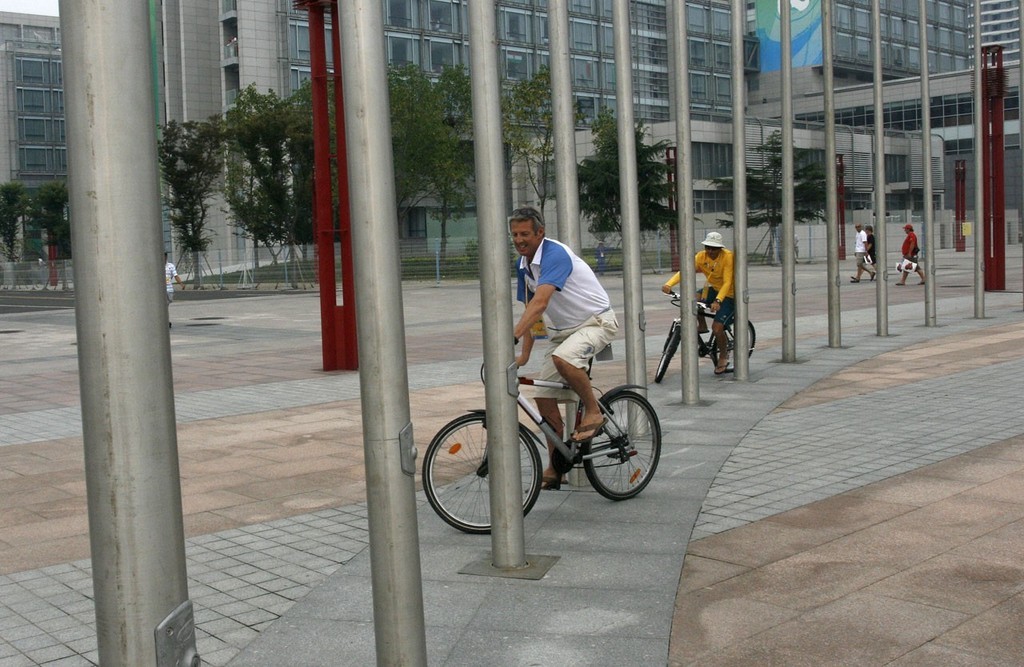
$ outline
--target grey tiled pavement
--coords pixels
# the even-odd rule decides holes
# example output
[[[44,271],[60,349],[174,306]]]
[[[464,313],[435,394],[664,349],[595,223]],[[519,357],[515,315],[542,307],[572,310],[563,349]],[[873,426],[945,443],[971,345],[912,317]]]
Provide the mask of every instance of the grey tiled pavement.
[[[526,522],[527,553],[556,555],[560,559],[544,580],[533,582],[461,575],[458,569],[487,555],[490,538],[456,534],[420,503],[419,524],[430,664],[467,665],[665,664],[676,587],[687,542],[911,470],[1024,432],[1024,413],[1019,409],[1024,361],[1013,360],[830,403],[827,410],[811,407],[772,412],[777,405],[817,380],[864,359],[926,341],[995,324],[1023,321],[1019,294],[988,295],[989,321],[970,319],[971,299],[961,296],[943,300],[939,327],[920,326],[920,303],[892,307],[891,337],[874,336],[873,308],[847,313],[842,349],[826,348],[822,316],[809,314],[798,321],[800,364],[777,364],[778,348],[760,348],[751,362],[751,382],[720,381],[703,368],[700,406],[680,405],[677,373],[649,390],[665,429],[663,458],[654,483],[640,497],[625,503],[608,503],[586,489],[544,493]],[[187,549],[190,595],[195,605],[200,654],[208,665],[366,665],[374,661],[366,511],[362,505],[327,510],[189,539]],[[93,665],[96,660],[89,562],[79,561],[0,577],[0,667],[27,665]],[[353,375],[275,383],[273,391],[211,390],[177,397],[179,422],[311,404],[310,396],[359,396]],[[78,434],[75,408],[0,415],[0,444],[26,443]],[[410,369],[411,389],[463,382],[479,368],[479,359],[421,364]],[[758,340],[773,341],[779,337],[778,322],[758,322]],[[661,335],[648,332],[648,354],[660,349]],[[421,450],[429,434],[417,434]]]

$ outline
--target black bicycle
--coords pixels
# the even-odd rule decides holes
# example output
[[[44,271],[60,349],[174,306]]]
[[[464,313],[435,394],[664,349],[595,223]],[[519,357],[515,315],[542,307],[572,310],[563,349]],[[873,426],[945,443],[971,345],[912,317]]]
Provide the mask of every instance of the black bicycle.
[[[671,325],[655,375],[655,382],[660,384],[681,342],[681,318],[676,318]],[[710,329],[705,332],[698,332],[698,356],[707,357],[717,366],[719,354],[717,343]],[[733,317],[725,325],[725,332],[727,340],[727,348],[730,353],[735,350],[735,339],[733,329]],[[756,340],[756,334],[754,325],[748,321],[749,348],[748,357],[753,353]],[[714,318],[714,314],[708,305],[698,300],[694,303],[707,317]],[[669,295],[674,306],[679,307],[680,303],[680,295],[672,291]]]

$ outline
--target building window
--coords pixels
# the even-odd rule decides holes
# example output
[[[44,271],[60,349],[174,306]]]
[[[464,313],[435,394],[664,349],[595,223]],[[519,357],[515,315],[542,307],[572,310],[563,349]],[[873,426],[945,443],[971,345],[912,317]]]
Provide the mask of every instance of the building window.
[[[505,75],[507,79],[519,81],[530,79],[529,56],[528,52],[504,49]]]
[[[414,13],[414,4],[412,0],[387,0],[387,22],[391,25],[402,27],[413,27],[415,18]]]
[[[596,23],[571,19],[570,22],[573,48],[578,50],[593,51],[597,51],[597,46],[596,39],[597,27]]]
[[[708,34],[708,8],[697,6],[687,4],[686,8],[687,24],[688,34]]]
[[[38,84],[45,84],[49,83],[49,65],[48,61],[36,59],[22,58],[17,58],[17,80],[19,83]]]
[[[591,121],[596,118],[597,112],[597,100],[594,96],[580,95],[576,95],[576,105],[578,111],[586,121]]]
[[[691,100],[706,101],[710,98],[708,94],[709,75],[700,73],[691,73],[690,78],[690,86]]]
[[[594,0],[571,0],[569,8],[569,11],[579,13],[594,14]]]
[[[612,26],[606,25],[600,26],[601,40],[601,53],[609,55],[614,55],[614,34]]]
[[[527,42],[531,40],[529,28],[529,17],[526,13],[512,10],[501,9],[501,21],[504,34],[504,38],[514,41],[523,42]]]
[[[449,0],[430,0],[429,6],[430,18],[430,30],[446,32],[456,32],[458,27],[456,21],[458,14],[458,8]]]
[[[731,32],[731,22],[730,13],[726,11],[717,9],[712,9],[712,16],[713,36],[730,38]]]
[[[24,146],[19,149],[19,160],[21,170],[27,172],[47,172],[52,171],[51,160],[51,153],[49,148],[32,146]]]
[[[17,88],[17,107],[19,111],[34,113],[45,113],[50,111],[48,103],[48,95],[49,91],[45,89],[23,88]]]
[[[715,64],[716,69],[729,70],[731,65],[731,49],[729,45],[716,43],[714,44]]]
[[[310,67],[292,66],[290,69],[290,83],[291,91],[294,92],[300,89],[303,83],[312,79]]]
[[[390,35],[388,38],[388,55],[390,64],[398,66],[410,64],[417,65],[419,60],[417,45],[414,39],[410,37],[398,35]]]
[[[53,139],[48,136],[47,127],[47,120],[43,118],[23,118],[18,118],[19,138],[21,141],[32,142],[39,142],[52,141]]]
[[[716,101],[722,103],[731,103],[731,80],[729,77],[714,75]]]
[[[308,24],[291,21],[288,28],[289,32],[289,49],[291,58],[294,60],[309,62],[311,58],[309,31]]]
[[[597,60],[591,58],[573,57],[572,62],[573,80],[574,84],[586,87],[596,87],[597,83],[596,77],[597,71]]]
[[[429,42],[430,64],[431,72],[440,73],[445,67],[452,67],[456,61],[456,49],[454,43],[447,41],[432,40]]]
[[[690,66],[694,66],[703,67],[707,65],[707,42],[701,40],[689,39],[689,62]]]

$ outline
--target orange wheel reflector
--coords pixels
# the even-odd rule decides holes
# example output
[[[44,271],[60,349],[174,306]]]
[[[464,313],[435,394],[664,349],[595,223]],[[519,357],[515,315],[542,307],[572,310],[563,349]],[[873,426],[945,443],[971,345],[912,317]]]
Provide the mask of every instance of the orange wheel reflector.
[[[636,483],[640,477],[642,473],[641,469],[637,468],[631,476],[629,480],[630,484]]]
[[[453,455],[458,453],[462,447],[462,443],[455,443],[448,449],[448,453]]]

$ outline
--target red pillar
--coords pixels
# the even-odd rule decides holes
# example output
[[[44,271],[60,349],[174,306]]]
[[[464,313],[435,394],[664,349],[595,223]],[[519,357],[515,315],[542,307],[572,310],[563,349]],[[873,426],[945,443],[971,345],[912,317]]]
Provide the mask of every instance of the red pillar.
[[[954,232],[955,248],[956,252],[965,252],[966,248],[965,237],[963,231],[963,226],[966,219],[966,160],[956,160],[954,167],[955,201],[955,215]]]
[[[983,46],[983,104],[982,115],[983,129],[984,203],[984,282],[986,291],[1005,290],[1005,209],[1004,102],[1007,85],[1002,56],[1002,46]]]
[[[666,148],[666,163],[670,168],[667,175],[670,186],[669,192],[668,207],[672,212],[677,212],[677,147],[671,146]],[[669,235],[670,251],[671,255],[670,264],[672,271],[679,271],[680,269],[678,230],[678,224],[673,224],[669,226]]]
[[[836,162],[835,166],[837,179],[837,204],[838,238],[839,242],[838,247],[838,260],[846,260],[845,211],[844,159],[842,155],[836,155]]]
[[[335,16],[337,12],[336,1],[322,2],[315,0],[297,0],[296,6],[308,10],[313,114],[314,170],[313,214],[318,262],[322,340],[323,370],[354,370],[358,367],[357,343],[354,331],[354,280],[344,279],[344,303],[340,308],[337,304],[334,210],[333,199],[332,159],[324,13],[325,6],[331,6],[334,24],[333,39],[337,45],[339,38]],[[351,271],[351,239],[342,237],[343,271]],[[343,171],[344,151],[343,145],[338,161],[339,172]],[[344,221],[348,221],[346,188],[343,205]],[[338,118],[338,132],[343,135],[343,119]],[[340,64],[335,53],[335,71]],[[346,255],[345,244],[346,240],[349,244]],[[340,98],[336,92],[335,103]]]

